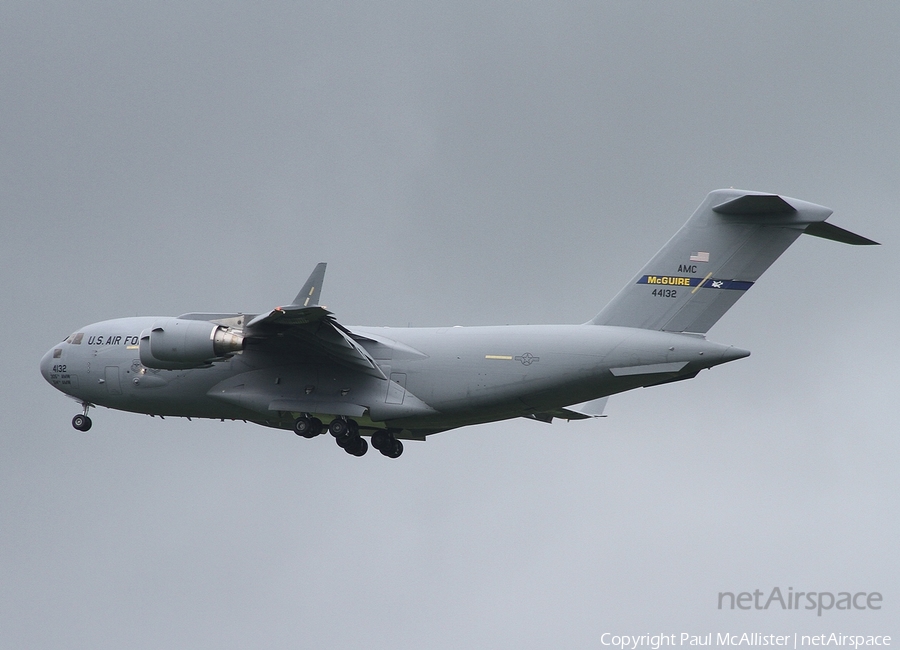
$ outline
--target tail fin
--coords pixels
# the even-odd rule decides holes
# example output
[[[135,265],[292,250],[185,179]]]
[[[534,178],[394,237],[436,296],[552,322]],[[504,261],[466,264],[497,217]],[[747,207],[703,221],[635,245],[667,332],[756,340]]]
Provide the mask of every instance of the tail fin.
[[[729,189],[711,192],[693,215],[675,235],[590,323],[597,325],[613,325],[674,332],[706,333],[781,254],[803,233],[856,245],[869,245],[878,243],[824,222],[833,212],[822,206],[778,195]]]

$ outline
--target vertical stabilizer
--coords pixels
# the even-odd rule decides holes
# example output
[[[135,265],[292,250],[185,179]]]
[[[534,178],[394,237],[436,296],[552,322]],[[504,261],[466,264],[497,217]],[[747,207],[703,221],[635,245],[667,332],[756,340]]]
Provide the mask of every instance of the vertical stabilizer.
[[[804,232],[818,236],[854,244],[873,244],[877,243],[824,222],[833,212],[828,208],[791,198],[770,194],[730,189],[711,192],[693,215],[672,238],[590,323],[598,325],[614,325],[675,332],[705,333],[758,279],[767,268]]]

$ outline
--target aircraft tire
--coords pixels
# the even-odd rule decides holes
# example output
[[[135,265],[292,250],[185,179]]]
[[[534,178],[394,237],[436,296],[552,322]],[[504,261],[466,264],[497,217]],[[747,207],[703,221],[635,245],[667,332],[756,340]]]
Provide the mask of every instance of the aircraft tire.
[[[301,416],[294,421],[293,428],[296,435],[308,438],[312,438],[319,434],[315,433],[315,428],[310,418]]]
[[[381,452],[390,443],[391,437],[387,432],[379,430],[372,434],[371,439],[371,443],[372,447]]]
[[[368,443],[362,437],[354,436],[344,450],[352,455],[358,457],[365,455],[368,450]]]
[[[73,417],[72,426],[77,430],[84,432],[88,431],[92,427],[92,422],[90,418],[86,415],[79,414]]]
[[[403,452],[403,445],[400,440],[392,439],[391,443],[380,450],[381,453],[387,457],[394,459],[399,457]]]
[[[340,418],[336,418],[329,424],[329,431],[335,438],[339,438],[344,435],[350,432],[348,422]]]
[[[335,437],[336,444],[342,449],[346,449],[352,442],[353,436],[348,432],[341,435]]]
[[[314,437],[322,434],[324,429],[323,424],[321,420],[315,417],[309,418],[313,434],[309,437]]]

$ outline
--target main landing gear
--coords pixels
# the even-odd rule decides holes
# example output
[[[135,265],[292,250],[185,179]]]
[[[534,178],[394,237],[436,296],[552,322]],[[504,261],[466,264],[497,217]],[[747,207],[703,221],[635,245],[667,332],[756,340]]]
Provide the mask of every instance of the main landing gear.
[[[396,439],[392,433],[388,431],[380,430],[373,434],[371,439],[373,447],[377,449],[385,456],[389,458],[397,458],[403,453],[403,445],[401,441]]]
[[[293,428],[295,433],[299,436],[307,438],[314,438],[323,432],[323,423],[318,418],[312,417],[299,417],[294,421]]]
[[[336,418],[329,424],[329,430],[339,447],[343,448],[347,453],[359,457],[363,456],[368,450],[368,443],[359,435],[359,428],[356,422],[352,420],[345,420],[340,418]]]
[[[76,430],[84,432],[88,431],[92,425],[92,419],[87,415],[90,405],[84,402],[84,410],[82,414],[79,414],[73,417],[72,421],[72,425]]]
[[[338,417],[331,421],[327,429],[335,439],[337,445],[350,454],[359,457],[367,453],[369,445],[359,432],[359,426],[354,420]],[[377,430],[371,437],[372,446],[385,456],[391,458],[398,458],[403,452],[403,444],[394,437],[393,433],[383,430]],[[301,416],[294,421],[293,430],[298,436],[313,438],[325,432],[325,427],[320,419],[310,416]]]

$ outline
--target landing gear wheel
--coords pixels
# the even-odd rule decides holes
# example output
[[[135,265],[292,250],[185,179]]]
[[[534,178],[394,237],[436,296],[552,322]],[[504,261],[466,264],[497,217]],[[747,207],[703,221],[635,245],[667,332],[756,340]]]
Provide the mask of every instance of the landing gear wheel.
[[[403,452],[403,443],[399,440],[393,439],[391,444],[385,448],[381,450],[381,453],[389,458],[395,459],[399,457]]]
[[[362,437],[356,436],[352,436],[344,448],[349,454],[359,457],[365,455],[368,449],[368,443]]]
[[[77,430],[84,432],[88,431],[91,428],[92,424],[91,418],[86,415],[80,414],[73,417],[72,422],[72,426]]]
[[[389,458],[397,458],[403,453],[403,445],[401,441],[397,440],[392,432],[388,431],[377,431],[372,436],[372,446],[376,448],[381,454]]]
[[[352,444],[353,436],[348,432],[341,435],[335,437],[336,444],[340,447],[346,450],[348,446]]]
[[[339,438],[344,435],[350,432],[350,428],[348,422],[340,418],[336,418],[329,424],[329,431],[335,438]]]
[[[387,431],[379,430],[372,434],[371,439],[371,443],[372,447],[379,451],[381,451],[389,445],[392,437]]]
[[[311,437],[317,436],[323,433],[323,424],[321,420],[315,417],[309,418],[311,427],[311,431],[313,432]]]
[[[312,438],[319,434],[314,429],[312,420],[309,418],[301,416],[294,421],[293,428],[294,432],[299,436],[307,438]]]

